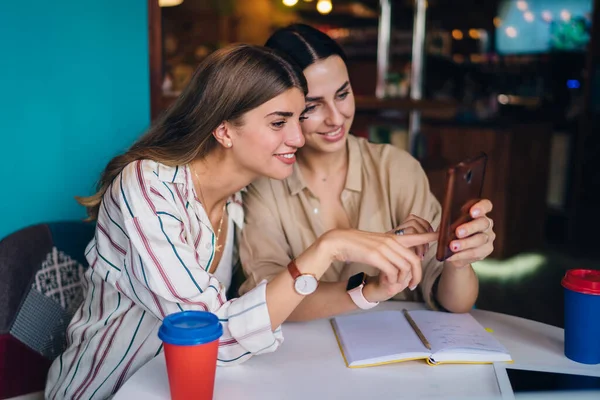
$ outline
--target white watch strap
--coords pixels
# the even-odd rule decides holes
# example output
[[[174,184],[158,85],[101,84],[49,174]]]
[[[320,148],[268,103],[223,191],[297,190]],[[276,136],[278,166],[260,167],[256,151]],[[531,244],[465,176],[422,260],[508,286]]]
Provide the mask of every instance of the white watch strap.
[[[364,297],[363,293],[363,289],[364,285],[361,285],[347,292],[353,301],[359,309],[367,310],[377,306],[379,302],[374,303],[370,302]]]

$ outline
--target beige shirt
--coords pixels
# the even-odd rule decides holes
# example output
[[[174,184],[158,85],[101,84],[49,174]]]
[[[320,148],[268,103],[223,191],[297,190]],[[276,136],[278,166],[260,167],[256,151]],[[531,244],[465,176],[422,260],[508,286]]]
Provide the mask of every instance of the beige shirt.
[[[439,226],[442,207],[430,191],[428,180],[419,162],[408,153],[391,145],[373,144],[364,139],[350,135],[348,139],[349,167],[341,199],[352,228],[373,232],[387,232],[399,225],[412,213],[430,222],[435,230]],[[283,181],[264,178],[253,183],[244,194],[245,222],[240,241],[240,256],[247,279],[240,289],[240,293],[245,293],[264,279],[270,279],[285,268],[290,260],[298,256],[325,232],[320,216],[320,200],[313,195],[303,179],[300,169],[296,163],[292,175]],[[435,259],[436,246],[434,242],[423,260],[423,277],[418,289],[413,292],[407,289],[396,296],[396,300],[424,300],[431,308],[436,308],[432,293],[434,284],[442,270],[442,264]],[[366,264],[334,262],[320,280],[326,282],[345,281],[354,274],[364,272],[370,275],[377,275],[379,270]]]

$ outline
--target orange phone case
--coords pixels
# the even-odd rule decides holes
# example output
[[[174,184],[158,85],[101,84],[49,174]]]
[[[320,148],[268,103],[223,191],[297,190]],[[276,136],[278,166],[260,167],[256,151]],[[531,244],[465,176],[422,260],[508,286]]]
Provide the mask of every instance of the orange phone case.
[[[450,248],[450,243],[457,238],[455,232],[457,227],[472,220],[469,212],[470,208],[480,200],[483,187],[487,157],[483,151],[480,155],[463,161],[449,169],[447,175],[446,190],[444,200],[442,204],[442,216],[439,228],[439,238],[436,259],[442,262],[454,254]]]

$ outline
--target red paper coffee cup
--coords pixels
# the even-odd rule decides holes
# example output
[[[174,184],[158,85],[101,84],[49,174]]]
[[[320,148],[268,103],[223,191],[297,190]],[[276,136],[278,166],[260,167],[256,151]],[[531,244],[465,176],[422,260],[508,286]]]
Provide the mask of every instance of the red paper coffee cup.
[[[158,334],[159,338],[163,341],[171,396],[172,400],[185,400],[189,399],[210,400],[213,396],[215,374],[219,340],[223,331],[217,316],[209,312],[197,311],[186,311],[169,315],[164,319]]]

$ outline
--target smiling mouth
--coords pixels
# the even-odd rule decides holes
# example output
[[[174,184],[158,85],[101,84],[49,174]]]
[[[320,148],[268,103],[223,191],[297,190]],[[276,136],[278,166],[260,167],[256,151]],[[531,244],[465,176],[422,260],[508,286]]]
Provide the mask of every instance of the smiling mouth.
[[[318,133],[318,134],[329,137],[333,137],[340,134],[343,127],[341,126],[335,130],[331,132],[325,133]]]
[[[279,154],[273,154],[276,156],[285,158],[290,159],[294,157],[295,155],[295,153],[283,153]]]

